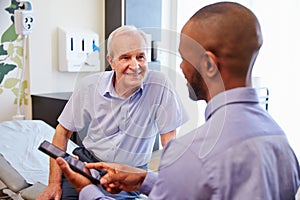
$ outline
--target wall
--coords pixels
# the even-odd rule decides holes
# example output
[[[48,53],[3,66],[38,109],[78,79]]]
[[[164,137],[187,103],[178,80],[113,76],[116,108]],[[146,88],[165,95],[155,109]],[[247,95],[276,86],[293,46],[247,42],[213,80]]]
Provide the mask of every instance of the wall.
[[[83,30],[92,31],[99,34],[99,43],[100,47],[103,47],[104,41],[104,0],[87,0],[83,1],[79,0],[31,0],[33,8],[33,12],[35,19],[33,31],[29,36],[28,49],[28,59],[30,78],[28,81],[29,88],[27,90],[29,94],[33,94],[59,92],[72,91],[76,81],[88,73],[73,73],[59,72],[58,69],[57,28],[60,27],[67,28],[70,30],[82,31]],[[8,95],[0,95],[0,122],[6,120],[11,120],[16,110],[16,106],[13,102],[15,97],[12,93]],[[0,0],[0,15],[1,17],[0,32],[3,31],[10,18],[3,20],[4,12],[4,8],[10,4],[10,0]],[[31,108],[25,110],[28,119],[31,117],[29,111],[30,113]],[[105,55],[102,51],[101,58]]]
[[[60,27],[72,30],[89,30],[98,33],[100,38],[101,44],[104,40],[104,16],[104,7],[103,0],[87,0],[83,1],[79,0],[32,0],[36,21],[33,33],[30,36],[30,61],[31,65],[30,69],[31,89],[32,94],[55,92],[59,92],[72,91],[75,81],[80,74],[76,73],[59,72],[58,67],[57,28]]]

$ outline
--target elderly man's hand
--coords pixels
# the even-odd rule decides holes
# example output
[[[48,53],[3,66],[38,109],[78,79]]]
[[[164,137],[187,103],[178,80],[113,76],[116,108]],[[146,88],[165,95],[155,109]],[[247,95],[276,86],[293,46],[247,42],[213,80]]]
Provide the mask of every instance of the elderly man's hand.
[[[78,193],[86,186],[90,184],[92,184],[91,181],[82,175],[72,170],[69,165],[63,158],[59,157],[56,160],[57,163],[60,168],[63,172],[66,178],[77,191]]]

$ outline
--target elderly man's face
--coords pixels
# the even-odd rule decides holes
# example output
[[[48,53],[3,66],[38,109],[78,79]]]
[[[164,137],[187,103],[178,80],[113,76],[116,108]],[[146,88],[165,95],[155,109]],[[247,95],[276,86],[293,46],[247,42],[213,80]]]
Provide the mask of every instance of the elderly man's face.
[[[121,84],[126,88],[130,89],[132,88],[139,87],[142,83],[145,77],[147,70],[146,46],[144,39],[139,35],[130,33],[132,34],[124,34],[117,36],[113,42],[112,47],[114,56],[111,63],[110,63],[112,68],[116,73],[116,83]]]

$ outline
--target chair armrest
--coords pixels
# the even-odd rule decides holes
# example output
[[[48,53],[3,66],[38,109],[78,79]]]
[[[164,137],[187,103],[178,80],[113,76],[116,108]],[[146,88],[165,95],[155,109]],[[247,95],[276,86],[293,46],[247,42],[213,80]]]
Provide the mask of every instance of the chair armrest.
[[[37,199],[38,195],[47,187],[43,184],[38,182],[31,186],[20,191],[21,197],[27,200],[33,200]]]
[[[10,189],[14,192],[17,192],[29,186],[29,185],[26,181],[11,165],[3,156],[4,155],[0,154],[0,178],[3,183]]]
[[[8,187],[0,180],[0,190],[2,190]]]

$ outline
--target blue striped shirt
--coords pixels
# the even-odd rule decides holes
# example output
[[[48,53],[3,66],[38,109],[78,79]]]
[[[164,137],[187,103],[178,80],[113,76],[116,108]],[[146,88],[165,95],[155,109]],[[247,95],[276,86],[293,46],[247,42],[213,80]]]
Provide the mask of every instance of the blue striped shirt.
[[[128,98],[123,98],[118,96],[115,91],[112,82],[114,72],[109,72],[103,72],[91,75],[84,79],[74,91],[58,120],[68,130],[80,132],[82,130],[88,130],[87,135],[83,141],[84,146],[95,154],[100,159],[109,162],[115,162],[124,163],[133,166],[142,166],[146,164],[150,161],[152,151],[155,140],[157,134],[163,134],[168,132],[174,130],[188,120],[182,104],[171,83],[162,73],[155,71],[149,71],[143,83],[139,89]]]

